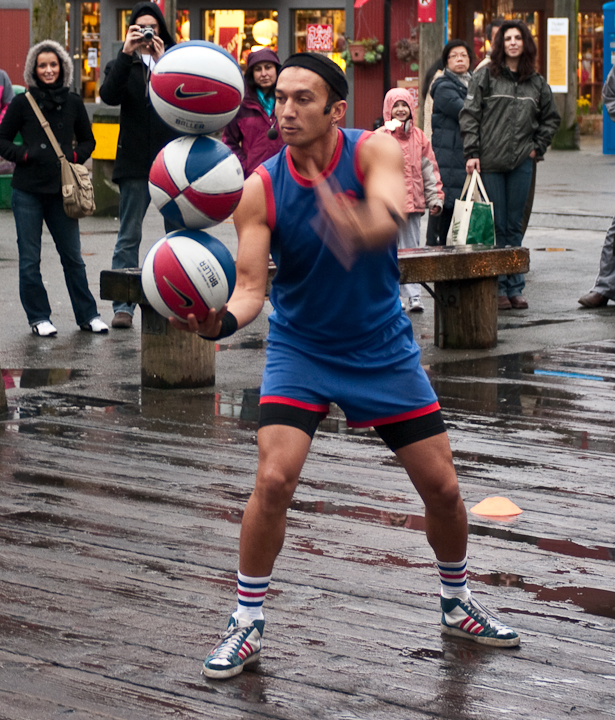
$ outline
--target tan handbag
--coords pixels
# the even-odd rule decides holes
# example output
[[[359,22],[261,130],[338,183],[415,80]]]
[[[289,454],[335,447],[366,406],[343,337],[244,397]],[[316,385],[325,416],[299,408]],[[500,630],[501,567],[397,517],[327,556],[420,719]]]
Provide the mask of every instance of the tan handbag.
[[[69,162],[63,153],[48,122],[30,92],[26,92],[26,96],[46,133],[52,146],[60,161],[61,167],[61,180],[64,211],[69,218],[78,219],[92,215],[95,211],[94,191],[87,168],[83,165]]]

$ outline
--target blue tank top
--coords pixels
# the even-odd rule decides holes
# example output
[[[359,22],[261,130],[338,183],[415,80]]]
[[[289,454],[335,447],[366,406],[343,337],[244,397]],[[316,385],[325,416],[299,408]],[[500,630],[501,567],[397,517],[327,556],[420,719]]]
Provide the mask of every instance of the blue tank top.
[[[311,223],[317,213],[313,183],[296,172],[289,149],[285,148],[256,169],[264,184],[267,207],[267,222],[271,231],[271,255],[277,267],[270,294],[273,311],[269,317],[270,327],[269,339],[289,342],[296,346],[330,354],[371,345],[382,331],[403,316],[410,328],[410,322],[402,311],[399,299],[399,275],[395,235],[387,249],[361,253],[350,271],[346,271],[318,236]],[[372,134],[364,130],[338,130],[338,140],[333,158],[322,175],[335,177],[345,195],[360,200],[364,198],[363,178],[358,159],[359,146]]]

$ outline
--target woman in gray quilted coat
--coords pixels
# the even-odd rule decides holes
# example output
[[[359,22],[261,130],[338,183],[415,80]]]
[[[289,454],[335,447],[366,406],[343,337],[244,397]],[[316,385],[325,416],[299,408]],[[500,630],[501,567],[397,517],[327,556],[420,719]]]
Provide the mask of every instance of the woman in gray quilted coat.
[[[496,240],[498,246],[521,246],[523,214],[531,183],[534,162],[542,159],[561,121],[551,91],[545,79],[535,71],[536,46],[527,26],[522,21],[505,21],[495,37],[490,64],[476,72],[470,82],[467,96],[459,117],[467,172],[479,171],[490,199],[494,205]],[[523,295],[525,280],[523,273],[499,277],[499,309],[524,309],[529,306]]]

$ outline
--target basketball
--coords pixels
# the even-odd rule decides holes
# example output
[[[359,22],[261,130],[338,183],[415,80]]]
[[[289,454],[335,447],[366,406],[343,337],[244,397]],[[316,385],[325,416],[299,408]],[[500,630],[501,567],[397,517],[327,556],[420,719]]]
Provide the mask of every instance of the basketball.
[[[228,301],[234,289],[236,277],[234,261],[229,251],[219,240],[202,231],[179,230],[168,234],[151,248],[144,259],[141,278],[143,291],[148,302],[157,312],[167,318],[172,316],[186,323],[188,314],[194,314],[199,322],[204,322],[210,309],[219,310]]]
[[[168,143],[158,154],[151,168],[149,178],[149,190],[153,202],[166,219],[181,227],[192,229],[204,229],[220,223],[231,215],[241,198],[244,178],[240,160],[223,143],[207,136],[184,136]]]
[[[197,135],[210,133],[222,129],[236,114],[242,101],[244,93],[244,80],[239,65],[229,53],[219,46],[207,41],[196,40],[178,44],[167,51],[155,65],[150,78],[150,97],[154,108],[163,121],[178,132]]]

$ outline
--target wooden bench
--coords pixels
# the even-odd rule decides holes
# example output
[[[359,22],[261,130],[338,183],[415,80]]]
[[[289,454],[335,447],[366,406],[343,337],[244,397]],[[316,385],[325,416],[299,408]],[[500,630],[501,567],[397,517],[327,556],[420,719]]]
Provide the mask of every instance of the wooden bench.
[[[525,248],[490,248],[480,245],[452,247],[427,247],[399,251],[400,283],[434,283],[435,312],[434,316],[434,345],[446,349],[486,349],[497,346],[498,292],[498,276],[529,272],[529,250]]]
[[[494,347],[497,343],[497,275],[528,272],[529,266],[529,251],[525,248],[492,249],[481,246],[422,248],[399,251],[400,283],[434,283],[435,312],[434,331],[434,344],[442,348],[471,349]],[[215,384],[215,343],[206,341],[196,335],[175,329],[148,304],[141,287],[141,269],[136,268],[123,270],[108,270],[100,272],[101,299],[139,304],[142,312],[141,361],[142,386],[154,388],[196,388]],[[270,262],[268,290],[276,269],[274,264]]]

